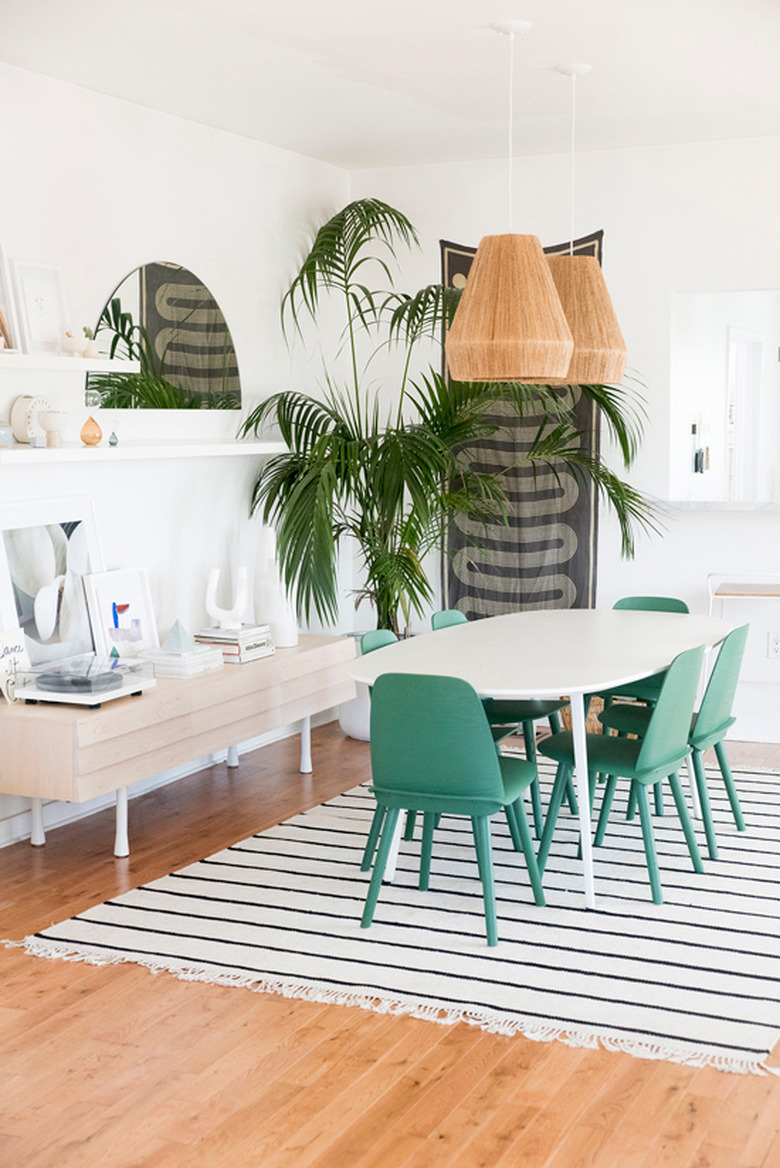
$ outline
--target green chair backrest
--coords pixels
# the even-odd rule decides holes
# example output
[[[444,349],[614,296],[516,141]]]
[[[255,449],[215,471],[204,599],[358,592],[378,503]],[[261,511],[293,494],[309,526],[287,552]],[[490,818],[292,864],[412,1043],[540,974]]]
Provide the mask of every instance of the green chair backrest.
[[[690,610],[685,602],[677,598],[658,596],[628,596],[620,599],[614,603],[613,609],[666,612],[687,614]]]
[[[695,743],[722,733],[734,722],[731,712],[749,628],[747,624],[730,632],[722,642],[716,661],[712,669],[696,719],[691,741]]]
[[[468,618],[460,610],[451,609],[439,611],[433,614],[431,620],[432,629],[435,631],[454,625],[466,623]]]
[[[363,634],[360,641],[361,653],[363,655],[392,643],[396,643],[398,639],[395,633],[390,630],[384,629],[376,629]]]
[[[636,763],[636,771],[641,772],[662,770],[665,765],[677,762],[687,754],[692,717],[704,655],[704,647],[700,646],[681,653],[672,662],[665,674],[661,690],[646,731]],[[668,773],[678,768],[672,765]]]
[[[475,690],[464,680],[433,675],[388,673],[378,676],[372,691],[370,740],[373,784],[376,791],[430,795],[467,800],[488,800],[503,806],[505,798],[498,755],[482,703]]]

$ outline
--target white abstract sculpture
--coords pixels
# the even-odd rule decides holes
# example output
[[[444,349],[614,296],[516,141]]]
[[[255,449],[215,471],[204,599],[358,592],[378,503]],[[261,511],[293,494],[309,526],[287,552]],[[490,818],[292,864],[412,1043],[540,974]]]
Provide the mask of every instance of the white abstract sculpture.
[[[212,569],[209,575],[206,593],[205,608],[216,628],[227,629],[240,627],[242,617],[246,609],[248,597],[248,576],[246,567],[239,567],[237,571],[237,585],[235,599],[233,605],[230,609],[222,609],[217,605],[216,596],[220,570],[216,568]]]

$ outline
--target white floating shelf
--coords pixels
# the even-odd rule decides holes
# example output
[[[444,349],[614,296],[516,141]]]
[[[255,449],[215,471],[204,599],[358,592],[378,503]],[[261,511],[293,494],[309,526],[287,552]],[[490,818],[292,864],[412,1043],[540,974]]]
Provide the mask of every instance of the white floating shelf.
[[[124,372],[131,373],[140,371],[140,362],[127,360],[111,360],[107,358],[90,358],[72,357],[68,355],[40,354],[26,354],[21,352],[0,350],[0,370],[5,369],[36,371],[45,372],[93,373]]]
[[[284,441],[263,441],[247,442],[231,440],[215,441],[127,441],[111,448],[105,440],[99,446],[89,447],[79,444],[65,444],[60,449],[32,448],[25,444],[17,444],[9,448],[0,448],[0,466],[15,466],[32,464],[49,465],[58,463],[83,464],[105,461],[116,462],[149,459],[174,459],[211,457],[264,456],[282,453],[288,449]]]

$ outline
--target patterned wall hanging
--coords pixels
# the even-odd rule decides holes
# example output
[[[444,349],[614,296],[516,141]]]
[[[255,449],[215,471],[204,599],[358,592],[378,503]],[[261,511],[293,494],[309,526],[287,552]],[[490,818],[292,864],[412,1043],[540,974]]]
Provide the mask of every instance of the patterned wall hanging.
[[[520,415],[507,403],[496,408],[489,418],[498,428],[495,433],[468,448],[468,458],[481,471],[504,471],[509,511],[508,523],[482,524],[458,517],[449,524],[445,539],[442,588],[445,608],[458,608],[471,619],[514,611],[544,608],[586,608],[595,606],[597,564],[598,500],[591,484],[581,481],[563,467],[556,476],[541,466],[536,471],[523,459],[543,418],[539,415]],[[441,240],[442,281],[445,286],[463,287],[476,249]],[[598,412],[591,401],[580,396],[576,388],[575,424],[583,434],[582,445],[592,453],[599,451]],[[603,234],[602,230],[574,241],[574,254],[594,255],[601,263]],[[549,256],[569,253],[569,242],[544,249]]]
[[[236,409],[240,404],[240,389],[236,354],[227,324],[220,308],[209,289],[186,268],[171,264],[151,263],[140,269],[140,316],[160,358],[165,353],[165,376],[174,383],[204,397],[211,393],[223,394],[228,400],[235,399]]]

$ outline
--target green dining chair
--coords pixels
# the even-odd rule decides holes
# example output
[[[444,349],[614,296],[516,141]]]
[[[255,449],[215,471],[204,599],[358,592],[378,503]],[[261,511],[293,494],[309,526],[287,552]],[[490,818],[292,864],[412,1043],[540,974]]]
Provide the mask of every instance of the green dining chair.
[[[737,792],[724,747],[725,736],[735,721],[732,708],[749,628],[747,624],[730,632],[722,642],[708,680],[698,712],[692,718],[688,740],[691,749],[695,780],[710,859],[718,859],[718,851],[702,752],[714,747],[736,828],[741,832],[746,830]],[[630,704],[616,704],[599,716],[603,724],[623,734],[634,734],[641,738],[645,736],[651,717],[651,708]],[[634,798],[629,803],[629,817],[634,816]]]
[[[653,901],[662,904],[662,892],[647,793],[648,788],[668,778],[694,870],[703,871],[701,858],[678,775],[679,768],[690,753],[688,742],[693,711],[704,652],[703,646],[678,654],[666,671],[656,703],[650,710],[645,734],[642,739],[594,734],[587,735],[590,788],[594,791],[596,774],[600,772],[608,776],[604,790],[594,844],[599,845],[603,840],[618,779],[624,777],[630,779],[639,807],[645,853]],[[573,735],[567,731],[540,743],[539,751],[559,764],[538,855],[539,869],[544,872],[567,778],[574,769]]]
[[[557,712],[569,704],[567,700],[528,699],[508,700],[483,698],[483,704],[490,724],[493,729],[493,737],[497,740],[512,736],[522,727],[526,758],[536,765],[536,746],[534,722],[546,718],[553,734],[561,731],[561,724]],[[450,609],[433,613],[431,623],[433,631],[467,622],[466,616],[458,610]],[[535,836],[540,839],[544,821],[539,784],[537,780],[532,786],[530,792]],[[573,814],[577,812],[576,798],[572,786],[567,794]]]
[[[371,710],[371,745],[372,789],[377,802],[377,811],[371,831],[381,835],[361,922],[363,928],[371,925],[401,809],[424,814],[418,887],[423,891],[429,888],[433,835],[441,814],[469,816],[482,886],[488,946],[497,945],[497,920],[489,819],[503,809],[506,814],[515,850],[523,852],[536,904],[544,905],[544,896],[533,844],[522,801],[523,793],[536,777],[536,766],[524,759],[502,757],[497,753],[482,703],[473,687],[459,678],[392,673],[380,675],[373,687]]]
[[[666,671],[661,671],[653,675],[600,692],[594,696],[601,698],[605,709],[609,709],[615,699],[636,701],[653,705],[657,700]],[[613,606],[613,610],[644,611],[689,614],[688,604],[678,598],[662,596],[628,596],[618,599]],[[659,784],[654,791],[655,812],[659,815],[663,814],[663,799],[662,788]]]
[[[665,673],[662,671],[657,674],[604,691],[596,695],[604,699],[605,707],[609,706],[615,697],[628,698],[652,704],[657,699]],[[659,596],[628,596],[620,599],[614,603],[613,610],[647,611],[685,614],[689,614],[689,606],[679,598]]]
[[[392,630],[382,629],[374,629],[363,634],[360,641],[361,655],[365,655],[375,650],[398,641],[398,637]]]
[[[467,623],[467,617],[460,611],[455,609],[439,610],[433,613],[431,619],[431,626],[434,631],[460,624]]]

